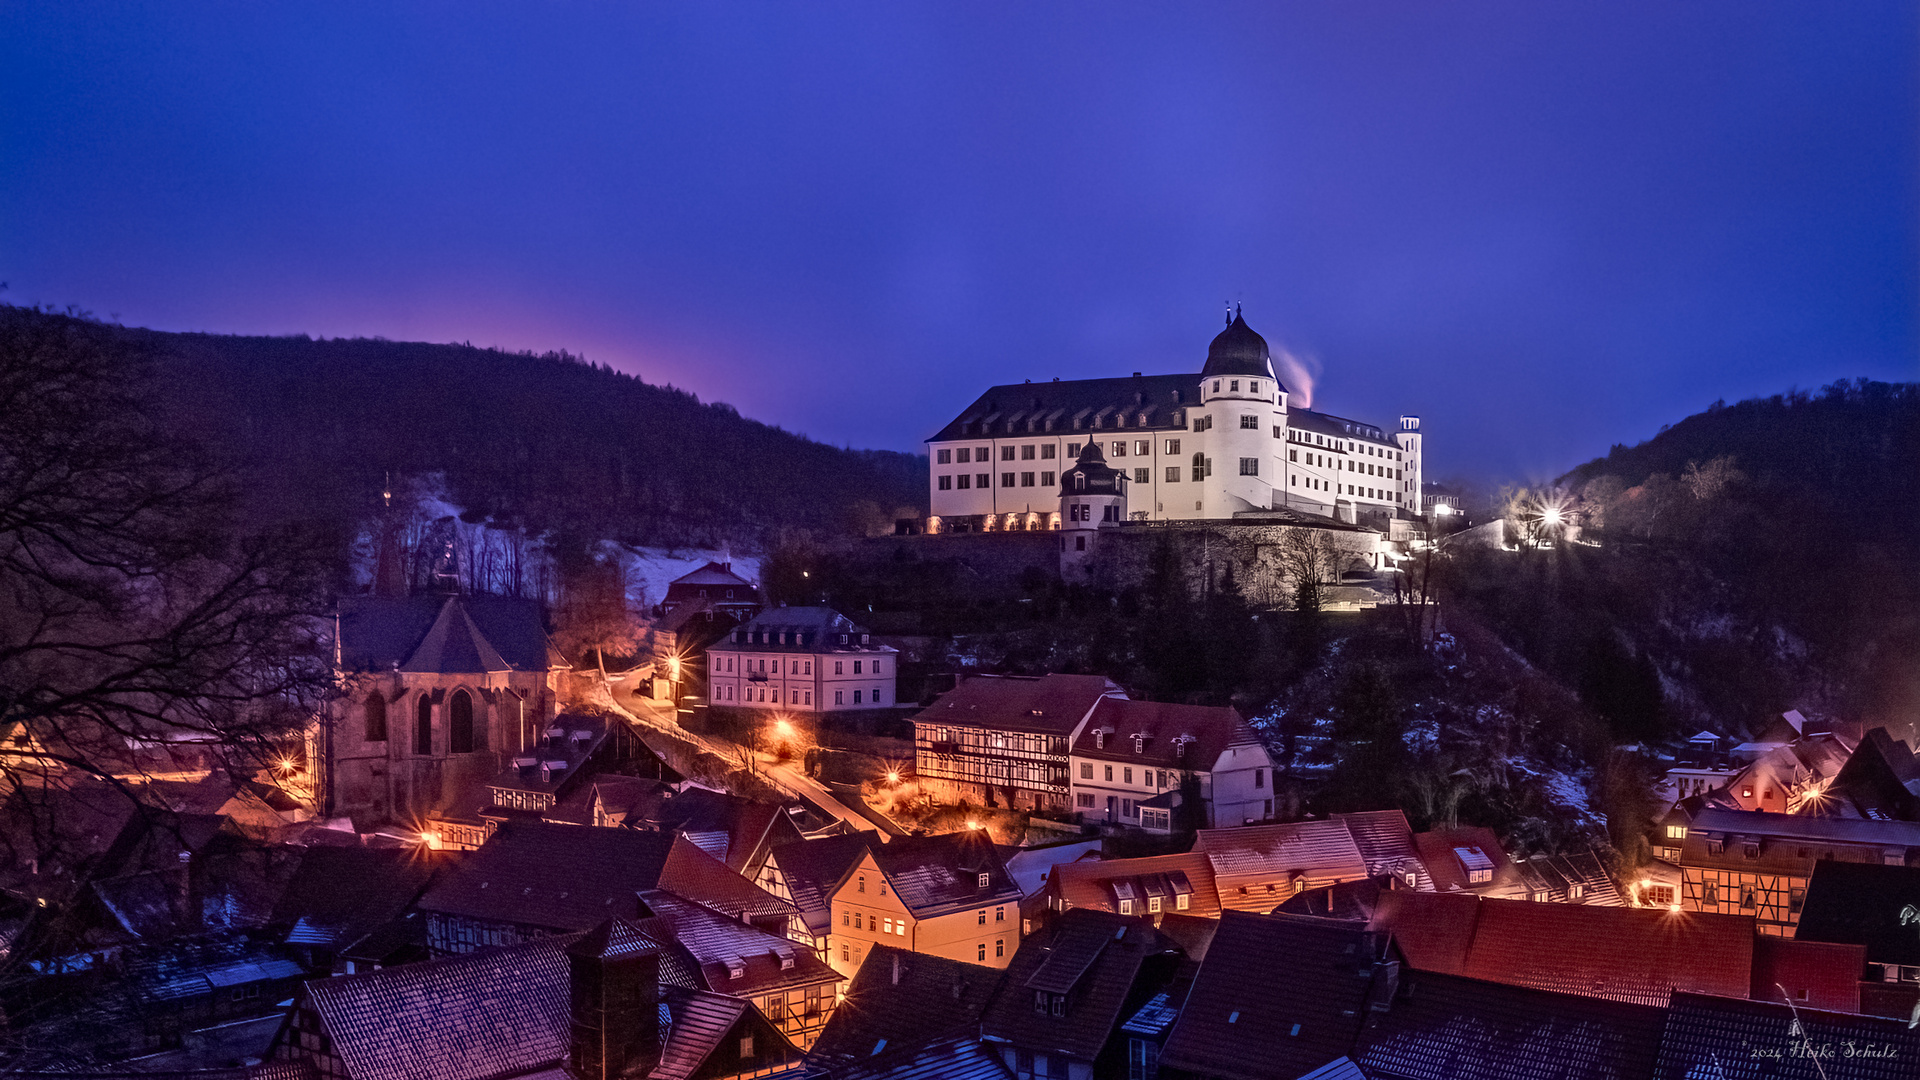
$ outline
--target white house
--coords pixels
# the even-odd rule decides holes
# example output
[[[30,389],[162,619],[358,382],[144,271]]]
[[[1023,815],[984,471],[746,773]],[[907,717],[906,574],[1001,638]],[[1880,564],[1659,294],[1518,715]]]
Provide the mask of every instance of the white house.
[[[1250,510],[1289,508],[1353,521],[1357,513],[1421,514],[1422,440],[1418,416],[1402,416],[1397,431],[1297,406],[1274,373],[1267,344],[1237,313],[1213,341],[1200,373],[1015,384],[992,387],[929,440],[932,531],[1062,529],[1063,475],[1091,443],[1101,448],[1105,463],[1125,478],[1129,520],[1219,519]]]
[[[1075,812],[1084,820],[1135,826],[1152,831],[1167,832],[1177,823],[1183,774],[1191,775],[1201,806],[1194,823],[1204,827],[1228,827],[1272,819],[1274,763],[1253,731],[1233,709],[1108,698],[1100,700],[1074,738],[1069,759]]]
[[[873,640],[869,632],[831,609],[823,607],[782,607],[769,609],[737,628],[706,652],[710,703],[714,706],[756,708],[796,713],[817,713],[896,706],[896,649]]]

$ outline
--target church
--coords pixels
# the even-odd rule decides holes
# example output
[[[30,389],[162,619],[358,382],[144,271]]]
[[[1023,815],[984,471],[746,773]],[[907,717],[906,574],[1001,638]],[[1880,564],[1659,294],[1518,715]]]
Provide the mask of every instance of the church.
[[[1073,529],[1063,514],[1077,510],[1063,484],[1089,449],[1097,452],[1096,481],[1116,489],[1098,510],[1133,522],[1226,519],[1251,512],[1290,511],[1351,523],[1363,518],[1405,518],[1421,516],[1422,443],[1418,416],[1401,416],[1396,431],[1291,404],[1287,387],[1275,376],[1268,344],[1235,310],[1226,328],[1213,339],[1200,373],[1012,384],[992,387],[929,440],[931,533]]]

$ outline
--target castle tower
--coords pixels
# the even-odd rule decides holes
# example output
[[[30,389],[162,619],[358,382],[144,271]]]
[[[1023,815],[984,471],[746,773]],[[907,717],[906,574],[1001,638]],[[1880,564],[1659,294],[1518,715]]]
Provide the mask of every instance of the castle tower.
[[[1097,541],[1100,529],[1116,527],[1127,519],[1126,475],[1108,465],[1098,441],[1089,441],[1074,466],[1062,473],[1060,496],[1061,577],[1068,582],[1086,582],[1091,574],[1091,564],[1097,550]]]
[[[1394,442],[1405,455],[1403,468],[1403,504],[1412,515],[1419,516],[1425,512],[1422,494],[1422,436],[1420,432],[1420,417],[1404,415],[1400,418],[1400,430],[1394,434]]]
[[[1201,506],[1195,508],[1195,516],[1228,517],[1237,511],[1271,509],[1275,487],[1283,485],[1286,430],[1286,391],[1274,375],[1268,345],[1259,334],[1251,330],[1237,308],[1226,328],[1212,341],[1200,383],[1200,409],[1195,411],[1204,418],[1195,466],[1202,470]]]

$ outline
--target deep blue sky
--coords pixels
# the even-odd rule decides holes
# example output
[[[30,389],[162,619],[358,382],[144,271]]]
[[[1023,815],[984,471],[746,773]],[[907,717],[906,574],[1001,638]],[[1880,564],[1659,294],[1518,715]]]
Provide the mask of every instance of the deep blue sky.
[[[834,443],[912,449],[991,382],[1198,369],[1226,299],[1241,301],[1254,328],[1320,367],[1315,406],[1376,422],[1423,413],[1433,473],[1552,473],[1710,404],[1853,376],[1916,378],[1920,4],[1865,2],[1604,3],[904,4],[32,4],[0,4],[0,274],[11,302],[70,303],[153,328],[403,338],[571,350]]]

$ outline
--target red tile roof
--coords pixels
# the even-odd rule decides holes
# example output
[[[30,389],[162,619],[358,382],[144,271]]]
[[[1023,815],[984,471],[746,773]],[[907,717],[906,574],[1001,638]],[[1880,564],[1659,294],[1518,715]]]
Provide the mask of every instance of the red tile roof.
[[[1751,917],[1478,898],[1391,891],[1380,896],[1371,928],[1389,931],[1414,967],[1515,985],[1662,1007],[1675,990],[1745,997],[1753,968],[1755,925]]]
[[[1142,764],[1164,768],[1188,768],[1203,771],[1212,769],[1229,747],[1260,747],[1259,741],[1245,721],[1230,707],[1207,707],[1111,698],[1099,700],[1071,750],[1074,756]]]
[[[1070,908],[1117,912],[1115,885],[1123,883],[1132,888],[1137,901],[1131,914],[1144,915],[1150,911],[1145,899],[1152,889],[1164,889],[1163,913],[1182,912],[1190,916],[1217,917],[1222,907],[1211,862],[1204,854],[1191,852],[1185,854],[1067,863],[1055,867],[1049,889]],[[1181,887],[1188,893],[1188,908],[1180,909],[1172,897]]]
[[[1066,736],[1074,729],[1104,695],[1124,693],[1112,681],[1100,676],[1052,674],[1036,677],[979,675],[968,678],[912,719],[916,726],[948,724]]]
[[[1206,855],[1213,867],[1223,908],[1267,912],[1292,895],[1297,878],[1310,888],[1367,877],[1366,864],[1345,822],[1326,820],[1199,831],[1193,851]]]

